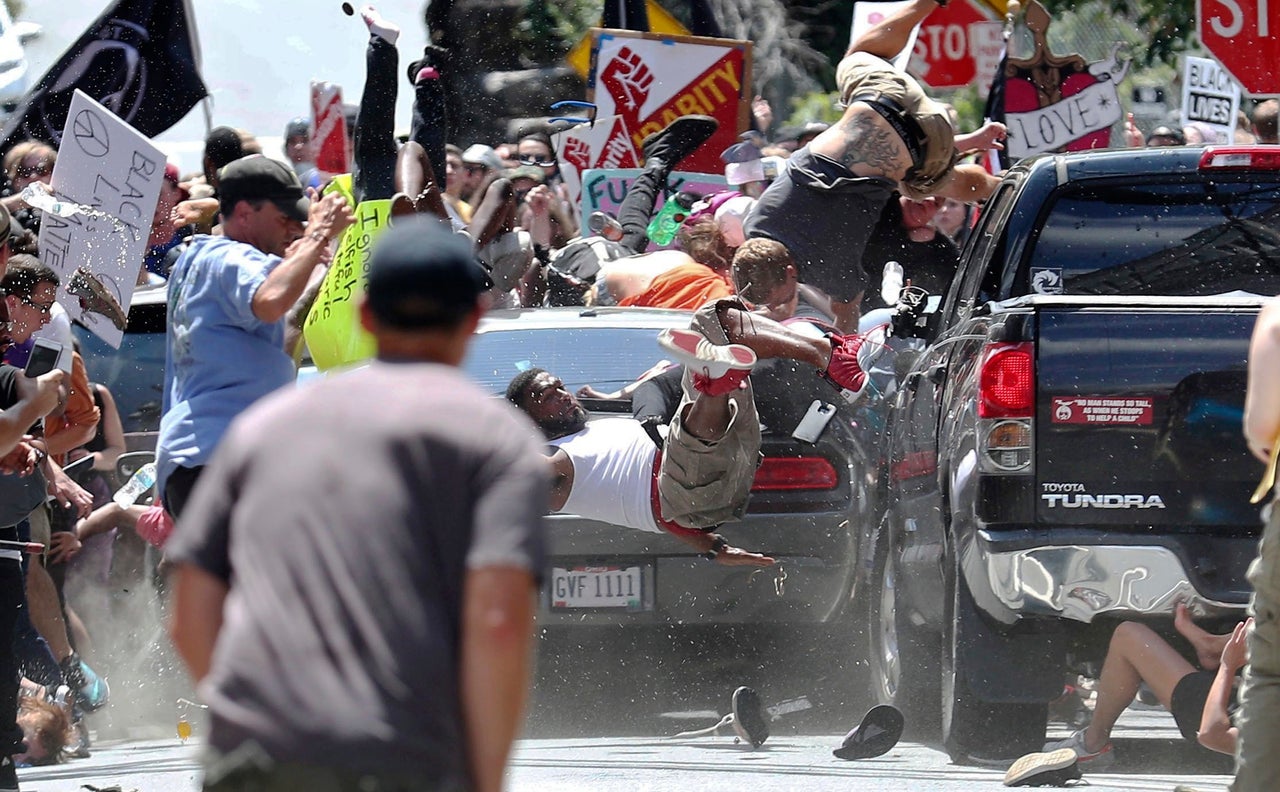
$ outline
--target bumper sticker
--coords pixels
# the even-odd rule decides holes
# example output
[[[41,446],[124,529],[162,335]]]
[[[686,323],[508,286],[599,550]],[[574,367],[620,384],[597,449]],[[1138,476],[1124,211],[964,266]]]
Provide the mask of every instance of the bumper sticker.
[[[1086,396],[1084,397],[1053,397],[1052,402],[1052,421],[1059,424],[1124,425],[1151,425],[1153,418],[1153,397],[1100,397]]]

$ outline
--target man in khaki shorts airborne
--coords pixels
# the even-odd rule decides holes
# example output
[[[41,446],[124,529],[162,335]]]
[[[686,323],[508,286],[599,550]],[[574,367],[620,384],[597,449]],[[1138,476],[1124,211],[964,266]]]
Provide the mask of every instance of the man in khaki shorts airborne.
[[[860,358],[864,340],[857,336],[808,337],[748,309],[738,298],[729,298],[709,303],[694,314],[692,329],[663,330],[658,343],[685,367],[683,382],[684,395],[661,449],[642,423],[631,418],[602,418],[588,422],[586,410],[559,378],[539,368],[522,371],[510,383],[505,396],[533,419],[556,449],[548,459],[554,474],[550,509],[648,532],[669,532],[694,547],[702,556],[726,565],[771,565],[774,559],[729,545],[714,529],[743,517],[760,454],[761,430],[748,375],[759,358],[787,358],[811,364],[850,401],[860,393],[867,379]]]
[[[972,203],[987,199],[999,180],[976,165],[956,165],[958,154],[1000,147],[1007,130],[1001,123],[989,123],[973,134],[955,135],[945,108],[929,99],[915,80],[896,69],[888,62],[906,46],[911,30],[941,4],[936,0],[917,0],[859,37],[837,68],[837,80],[845,110],[843,117],[790,158],[786,174],[769,185],[745,223],[747,236],[772,238],[786,246],[797,264],[802,282],[820,289],[831,297],[836,326],[842,333],[856,330],[862,296],[867,284],[862,265],[862,254],[883,207],[896,189],[912,199],[935,195]]]

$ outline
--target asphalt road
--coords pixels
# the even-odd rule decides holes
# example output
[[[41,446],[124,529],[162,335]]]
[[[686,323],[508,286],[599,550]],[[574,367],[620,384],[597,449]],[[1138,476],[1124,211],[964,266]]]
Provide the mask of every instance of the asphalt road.
[[[967,792],[1000,788],[1004,768],[954,766],[939,749],[907,740],[881,758],[848,763],[830,755],[843,735],[836,733],[806,735],[789,733],[787,714],[774,723],[775,735],[753,752],[726,735],[679,739],[661,736],[573,738],[528,738],[518,742],[507,788],[520,792],[555,790],[609,791],[690,790],[701,792],[756,790],[830,790],[873,789],[885,792],[928,790]],[[24,792],[69,792],[87,784],[101,788],[118,785],[123,792],[192,792],[199,789],[198,742],[183,744],[175,738],[127,740],[96,745],[91,758],[52,767],[20,769],[19,776]],[[1110,773],[1086,775],[1091,790],[1172,790],[1178,785],[1219,792],[1229,783],[1229,760],[1190,749],[1179,739],[1168,715],[1158,711],[1129,711],[1115,734],[1118,761]],[[695,718],[687,721],[654,721],[654,730],[669,734],[715,721]]]

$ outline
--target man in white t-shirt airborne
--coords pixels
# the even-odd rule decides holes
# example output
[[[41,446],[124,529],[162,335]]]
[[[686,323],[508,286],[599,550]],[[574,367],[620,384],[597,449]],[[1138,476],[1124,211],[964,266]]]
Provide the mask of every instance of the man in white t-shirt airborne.
[[[731,298],[712,302],[695,312],[691,329],[663,330],[658,343],[685,366],[683,400],[670,425],[664,445],[660,449],[643,424],[631,418],[605,418],[588,422],[585,408],[554,374],[537,368],[524,371],[510,382],[505,396],[535,421],[556,449],[549,458],[553,475],[551,509],[653,533],[667,531],[694,547],[702,556],[726,565],[771,566],[775,559],[729,545],[714,529],[742,517],[760,456],[761,431],[748,375],[759,358],[787,358],[811,364],[851,401],[863,388],[867,378],[857,356],[864,340],[858,336],[806,337],[750,310],[739,299]]]

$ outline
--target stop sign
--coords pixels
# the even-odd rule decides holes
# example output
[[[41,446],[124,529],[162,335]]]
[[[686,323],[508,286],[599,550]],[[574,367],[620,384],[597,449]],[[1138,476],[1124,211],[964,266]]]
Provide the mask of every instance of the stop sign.
[[[945,6],[936,9],[921,23],[911,61],[911,70],[930,86],[936,88],[956,88],[970,85],[978,78],[987,83],[994,75],[994,69],[1002,45],[1001,24],[992,20],[970,0],[953,0]],[[981,72],[979,62],[985,67]]]
[[[1280,3],[1276,0],[1197,0],[1197,29],[1201,42],[1251,96],[1280,96],[1280,71],[1276,67],[1280,60]]]

